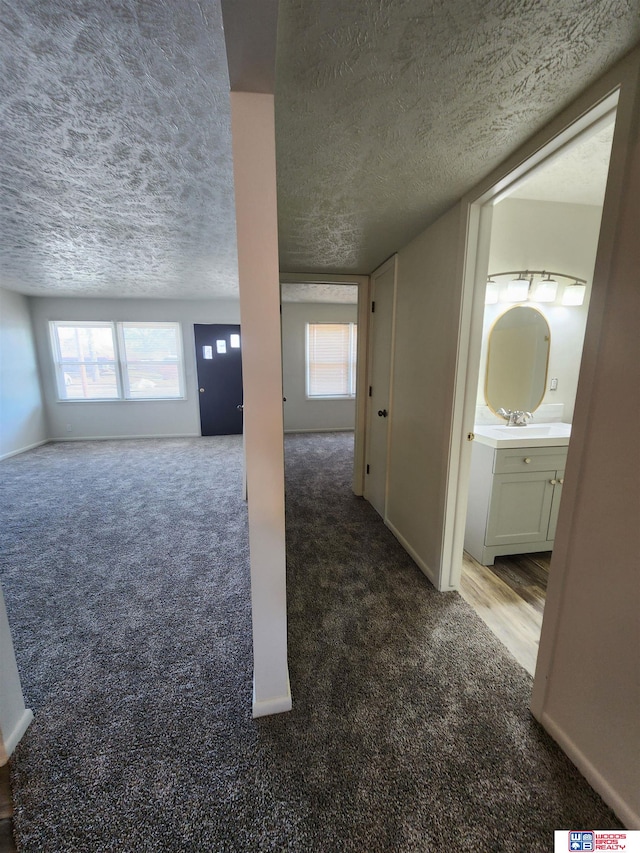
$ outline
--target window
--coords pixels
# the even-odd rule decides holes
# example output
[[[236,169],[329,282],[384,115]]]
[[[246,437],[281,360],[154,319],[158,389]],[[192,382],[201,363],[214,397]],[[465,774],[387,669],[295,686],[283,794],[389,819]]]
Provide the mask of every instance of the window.
[[[306,327],[306,350],[307,398],[354,398],[356,386],[356,353],[357,327],[355,323],[309,323]]]
[[[184,385],[180,328],[179,323],[88,322],[54,321],[50,324],[59,400],[175,399],[184,397]]]

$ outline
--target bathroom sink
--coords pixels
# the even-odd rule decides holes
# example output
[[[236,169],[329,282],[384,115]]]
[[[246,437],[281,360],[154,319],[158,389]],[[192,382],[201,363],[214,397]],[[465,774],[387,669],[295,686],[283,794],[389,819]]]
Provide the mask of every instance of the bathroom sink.
[[[560,446],[569,444],[571,432],[571,424],[565,423],[545,423],[541,424],[530,424],[522,427],[502,425],[476,425],[474,429],[475,441],[497,448],[504,447],[549,446]]]
[[[524,427],[512,427],[500,425],[496,427],[491,427],[491,429],[500,431],[500,433],[513,438],[515,432],[522,433],[522,437],[530,438],[535,437],[554,436],[558,437],[567,435],[569,437],[571,425],[562,423],[551,423],[553,424],[535,425],[528,425]]]

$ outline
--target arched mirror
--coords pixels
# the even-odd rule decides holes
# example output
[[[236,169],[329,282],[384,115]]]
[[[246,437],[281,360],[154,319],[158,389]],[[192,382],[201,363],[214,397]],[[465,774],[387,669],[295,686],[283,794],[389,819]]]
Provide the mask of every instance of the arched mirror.
[[[485,390],[486,403],[494,413],[500,408],[533,412],[540,404],[545,394],[550,346],[550,330],[546,319],[537,309],[527,306],[517,306],[508,310],[497,319],[492,328],[489,336]]]

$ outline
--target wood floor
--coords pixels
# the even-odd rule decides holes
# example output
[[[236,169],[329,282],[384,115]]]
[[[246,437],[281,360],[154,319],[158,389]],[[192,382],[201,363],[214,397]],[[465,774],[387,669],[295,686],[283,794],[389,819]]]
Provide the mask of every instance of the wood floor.
[[[15,853],[16,849],[13,837],[12,828],[12,821],[13,809],[9,775],[9,765],[6,764],[0,767],[0,853]]]
[[[551,552],[496,557],[494,566],[484,567],[465,552],[463,562],[460,593],[524,668],[533,676],[535,670],[549,571]]]

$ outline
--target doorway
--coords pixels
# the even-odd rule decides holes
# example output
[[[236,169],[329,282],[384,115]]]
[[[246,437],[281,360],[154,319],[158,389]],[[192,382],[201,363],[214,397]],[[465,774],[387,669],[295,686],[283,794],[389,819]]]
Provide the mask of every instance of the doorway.
[[[485,308],[477,308],[475,334],[481,337],[479,359],[468,371],[467,381],[476,391],[472,412],[475,438],[472,444],[460,593],[526,669],[534,674],[549,572],[575,400],[615,122],[615,103],[603,103],[592,115],[587,127],[579,130],[557,152],[485,204],[484,265],[488,271],[487,287],[480,283],[480,263],[477,268],[477,287],[485,294]],[[521,354],[529,348],[522,340],[513,348],[511,341],[516,332],[516,314],[519,322],[527,315],[535,316],[544,357],[522,371],[527,383],[535,377],[539,387],[522,389],[523,380],[515,383],[527,405],[510,404],[507,399]],[[508,428],[499,411],[532,409],[529,426]],[[495,364],[504,347],[511,354],[508,363]],[[521,294],[513,298],[519,281]],[[522,473],[510,466],[521,464]],[[510,460],[507,445],[514,447]]]
[[[332,431],[347,423],[342,417],[347,414],[349,429],[354,429],[354,447],[352,489],[356,495],[362,495],[364,486],[365,429],[367,402],[365,389],[367,378],[367,348],[369,321],[369,276],[355,275],[298,275],[281,273],[281,301],[283,360],[284,424],[285,432]],[[355,400],[337,400],[343,406],[324,405],[324,401],[307,399],[305,387],[306,358],[305,349],[305,326],[307,322],[314,322],[314,318],[320,322],[353,323],[356,328],[355,341]],[[318,421],[313,411],[313,407],[325,410],[326,420]],[[305,304],[319,306],[317,312],[304,309]],[[343,313],[330,313],[339,309]]]
[[[243,430],[242,404],[243,398],[240,325],[208,324],[194,324],[201,430],[202,436],[242,434]]]

